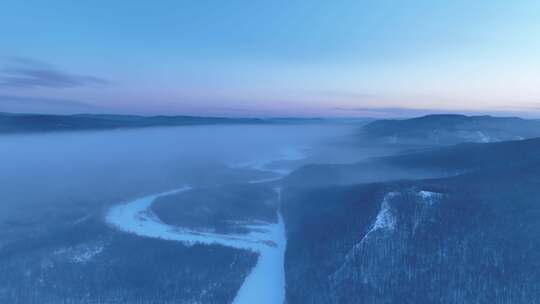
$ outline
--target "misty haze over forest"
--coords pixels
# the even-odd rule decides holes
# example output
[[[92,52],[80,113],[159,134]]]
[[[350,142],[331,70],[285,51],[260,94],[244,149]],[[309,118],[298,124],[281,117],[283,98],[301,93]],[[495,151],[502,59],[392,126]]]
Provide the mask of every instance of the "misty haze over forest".
[[[210,1],[2,0],[0,18],[0,304],[540,304],[540,0],[500,0],[382,1],[378,0]]]
[[[31,115],[16,126],[11,119],[2,122],[8,131],[0,136],[3,202],[0,207],[1,238],[0,247],[0,303],[356,303],[361,299],[367,303],[431,303],[440,300],[445,303],[533,303],[540,298],[540,291],[534,282],[539,273],[535,267],[537,240],[536,198],[540,160],[539,121],[485,116],[435,115],[405,120],[280,120],[264,121],[235,119],[165,127],[160,124],[110,128],[92,127],[87,116],[54,116],[54,120],[69,118],[75,128],[28,130],[24,124],[42,125],[41,116]],[[115,121],[134,119],[130,117],[104,116]]]

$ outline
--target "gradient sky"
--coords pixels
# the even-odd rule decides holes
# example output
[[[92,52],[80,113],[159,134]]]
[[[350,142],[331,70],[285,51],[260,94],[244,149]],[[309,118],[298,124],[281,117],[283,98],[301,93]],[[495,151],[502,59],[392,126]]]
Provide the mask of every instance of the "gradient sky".
[[[0,111],[61,113],[88,112],[254,116],[403,116],[434,112],[492,113],[506,115],[540,116],[540,1],[475,0],[345,1],[310,0],[234,1],[139,1],[3,0],[0,14]]]

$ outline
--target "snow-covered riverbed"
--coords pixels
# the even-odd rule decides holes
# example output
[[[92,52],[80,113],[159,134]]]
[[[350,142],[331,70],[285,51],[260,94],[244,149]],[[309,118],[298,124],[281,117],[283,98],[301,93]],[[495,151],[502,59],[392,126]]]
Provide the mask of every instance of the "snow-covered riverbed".
[[[188,246],[196,243],[203,244],[215,244],[257,252],[259,256],[257,263],[241,287],[234,301],[235,304],[254,303],[282,303],[284,299],[284,256],[286,245],[285,229],[282,217],[278,213],[278,222],[253,225],[244,225],[245,228],[252,228],[250,233],[241,235],[208,233],[173,226],[163,223],[151,210],[152,203],[159,197],[182,192],[191,189],[187,187],[183,187],[178,189],[144,197],[113,207],[106,216],[107,223],[122,231],[135,234],[140,236],[181,242]]]
[[[151,210],[152,203],[159,197],[179,193],[191,189],[188,185],[178,189],[147,196],[116,206],[110,209],[106,217],[106,221],[115,228],[128,233],[132,233],[140,236],[180,242],[186,245],[201,244],[216,244],[255,252],[259,254],[257,263],[245,280],[237,294],[233,304],[239,304],[266,303],[270,304],[283,303],[285,298],[285,282],[284,259],[287,239],[283,219],[278,210],[278,223],[248,224],[242,226],[251,232],[244,234],[220,234],[204,232],[169,225],[162,222]],[[281,151],[282,156],[281,160],[302,159],[302,154],[295,150],[287,150]],[[266,160],[246,165],[256,169],[271,171],[267,167],[272,161]],[[279,175],[278,180],[290,170],[278,169],[270,169]],[[278,199],[281,199],[281,189],[276,188]]]

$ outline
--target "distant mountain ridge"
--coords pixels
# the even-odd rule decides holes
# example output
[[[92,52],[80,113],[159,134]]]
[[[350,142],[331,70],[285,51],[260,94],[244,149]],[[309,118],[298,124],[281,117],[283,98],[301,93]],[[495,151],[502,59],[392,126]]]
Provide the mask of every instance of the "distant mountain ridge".
[[[291,186],[316,187],[340,184],[352,184],[369,182],[451,176],[480,169],[520,166],[524,162],[540,162],[540,137],[522,140],[488,143],[464,143],[451,146],[437,147],[426,151],[374,158],[351,164],[313,164],[302,167],[292,173],[284,179]]]
[[[56,132],[66,131],[99,130],[130,128],[162,127],[179,126],[210,125],[241,125],[254,124],[258,125],[265,124],[296,124],[319,123],[326,120],[315,118],[306,119],[300,118],[238,118],[216,117],[186,116],[149,116],[127,115],[103,114],[84,114],[64,115],[42,114],[22,114],[0,113],[0,134],[19,133]]]
[[[380,143],[385,143],[392,144],[396,143],[403,144],[454,144],[464,142],[491,142],[522,139],[540,136],[540,120],[528,120],[516,117],[471,116],[452,114],[434,114],[416,118],[400,120],[377,120],[366,125],[361,129],[360,134],[363,138]]]

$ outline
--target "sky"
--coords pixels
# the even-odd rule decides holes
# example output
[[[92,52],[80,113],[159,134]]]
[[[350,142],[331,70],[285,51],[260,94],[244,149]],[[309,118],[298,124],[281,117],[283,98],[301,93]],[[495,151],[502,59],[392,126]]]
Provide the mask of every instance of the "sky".
[[[347,0],[340,1],[312,0],[207,1],[203,0],[138,1],[3,0],[0,14],[0,112],[73,113],[118,113],[152,115],[261,116],[373,117],[410,116],[432,113],[453,112],[540,117],[540,1],[532,0],[439,0],[377,1]]]

